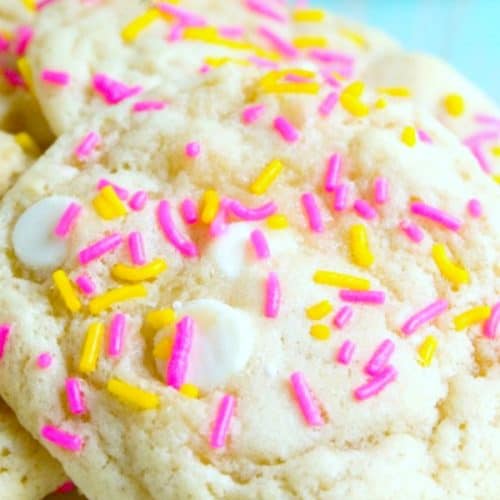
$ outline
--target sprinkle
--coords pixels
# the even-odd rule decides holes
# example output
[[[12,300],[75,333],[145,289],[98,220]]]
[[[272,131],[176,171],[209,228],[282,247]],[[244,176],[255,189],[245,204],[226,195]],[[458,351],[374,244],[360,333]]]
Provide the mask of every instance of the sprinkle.
[[[188,367],[189,355],[191,350],[194,333],[194,322],[189,316],[185,316],[176,324],[176,331],[172,346],[172,351],[170,359],[167,364],[166,371],[166,383],[176,389],[180,388],[184,382]]]
[[[197,399],[199,396],[199,388],[195,385],[187,383],[188,384],[183,384],[179,390],[180,393],[186,397],[193,399]]]
[[[309,9],[298,9],[294,11],[292,15],[295,22],[322,22],[325,18],[325,13],[323,10],[319,9],[307,8]]]
[[[245,108],[242,113],[241,118],[242,121],[246,126],[255,122],[264,114],[265,110],[265,105],[261,104],[252,105]]]
[[[319,407],[308,385],[302,372],[293,372],[290,377],[290,383],[302,413],[309,426],[320,426],[324,424],[324,420]]]
[[[416,243],[420,243],[424,238],[424,232],[419,226],[414,223],[410,221],[402,221],[399,227],[406,235],[410,240]]]
[[[191,199],[187,198],[182,201],[180,208],[182,217],[186,224],[195,224],[198,220],[198,211],[196,203]]]
[[[185,154],[190,158],[194,158],[200,155],[201,149],[201,145],[197,142],[189,142],[185,147]]]
[[[310,50],[307,54],[308,58],[315,60],[322,64],[334,65],[339,66],[339,70],[342,75],[338,74],[336,75],[342,79],[346,78],[351,79],[353,75],[353,70],[355,61],[353,57],[347,54],[337,52],[327,49],[316,48]],[[354,98],[361,104],[360,100],[351,95]]]
[[[87,275],[86,274],[82,274],[75,279],[75,282],[79,288],[82,293],[86,295],[92,295],[95,291],[96,287],[94,283],[91,278]]]
[[[457,331],[461,331],[473,325],[487,320],[491,315],[492,309],[488,306],[477,306],[459,315],[454,318],[454,326]]]
[[[494,116],[482,114],[477,114],[475,117],[475,121],[480,124],[483,125],[488,126],[492,126],[500,128],[500,118]]]
[[[378,109],[384,109],[387,107],[387,103],[386,99],[380,98],[378,98],[375,103],[375,108]]]
[[[254,248],[256,255],[258,259],[266,259],[270,257],[270,252],[266,237],[262,231],[258,229],[251,232],[250,239],[252,244]]]
[[[274,10],[269,6],[267,0],[245,0],[245,4],[247,8],[255,13],[279,22],[284,22],[287,20],[285,16]]]
[[[71,202],[63,213],[56,226],[54,230],[55,235],[60,238],[66,238],[69,234],[73,228],[79,215],[81,214],[82,206],[74,202]]]
[[[133,104],[132,110],[136,113],[145,112],[156,111],[160,111],[166,108],[167,103],[163,101],[147,100],[149,101],[139,101]]]
[[[21,132],[16,134],[15,134],[14,138],[16,142],[23,150],[23,151],[29,155],[36,157],[40,156],[41,152],[40,148],[31,136],[26,132]]]
[[[133,194],[129,202],[129,207],[134,211],[139,211],[143,209],[145,205],[148,200],[148,196],[146,192],[141,190]]]
[[[212,237],[216,237],[220,236],[226,232],[228,227],[227,216],[228,218],[228,208],[231,202],[228,199],[224,198],[220,203],[219,209],[215,217],[210,225],[209,233]]]
[[[270,272],[267,278],[265,285],[265,304],[264,313],[267,318],[276,318],[279,312],[281,299],[281,292],[279,278],[275,272]]]
[[[341,173],[342,165],[342,158],[340,154],[334,153],[329,159],[325,176],[325,181],[324,183],[325,191],[329,192],[333,192],[338,185]]]
[[[156,20],[160,18],[161,14],[157,9],[148,9],[142,14],[138,16],[128,23],[122,30],[121,34],[123,41],[127,43],[131,43],[136,40],[140,33],[150,25]]]
[[[246,207],[236,200],[231,200],[228,209],[238,218],[247,221],[257,221],[272,217],[277,210],[277,206],[273,201],[256,208],[250,208]],[[263,192],[265,192],[274,179],[279,173],[279,172],[272,171],[266,172],[267,166],[259,178],[252,186],[252,191],[256,194],[261,194],[262,189],[266,186]],[[282,169],[282,165],[278,168]]]
[[[484,336],[490,339],[494,339],[496,336],[499,328],[500,322],[500,302],[494,305],[491,310],[491,314],[489,318],[485,322],[483,326],[483,332]]]
[[[410,126],[408,126],[403,129],[401,136],[401,139],[403,143],[409,147],[413,147],[416,145],[417,141],[417,134],[415,128]]]
[[[429,335],[425,339],[421,344],[418,350],[418,361],[423,367],[427,367],[431,364],[437,349],[438,341],[435,336]]]
[[[322,319],[333,311],[333,307],[330,301],[324,300],[320,302],[313,305],[306,309],[306,313],[307,317],[311,320],[320,320]]]
[[[334,316],[333,323],[338,329],[342,329],[348,324],[351,319],[353,315],[353,309],[349,306],[346,305],[341,307],[337,314]]]
[[[154,409],[160,406],[160,402],[159,397],[155,394],[141,389],[116,378],[111,378],[107,384],[107,390],[113,395],[123,402],[143,410]]]
[[[276,179],[280,173],[283,169],[283,163],[279,160],[275,159],[270,162],[262,171],[257,178],[252,184],[250,188],[251,193],[258,195],[265,194],[271,185]]]
[[[339,98],[338,93],[334,92],[330,92],[324,99],[320,104],[318,108],[318,113],[324,117],[328,117],[334,109],[337,103]]]
[[[365,373],[372,376],[376,376],[380,374],[382,370],[386,367],[395,349],[395,344],[390,339],[386,339],[378,346],[370,359],[364,368]]]
[[[217,29],[222,36],[230,38],[242,38],[245,34],[245,28],[241,26],[221,26]]]
[[[166,336],[159,342],[154,346],[153,353],[154,358],[158,360],[166,361],[170,358],[172,349],[172,343],[173,339],[169,336]]]
[[[202,222],[206,224],[210,224],[215,218],[219,210],[220,202],[218,193],[214,190],[207,190],[204,194],[203,199],[201,213],[200,217]]]
[[[474,218],[479,218],[482,216],[483,212],[482,206],[480,201],[476,199],[470,199],[467,205],[467,209],[470,216]]]
[[[449,306],[448,302],[446,300],[440,299],[414,314],[405,322],[401,328],[401,331],[408,336],[416,332],[423,325],[431,322],[448,310]]]
[[[347,94],[351,96],[356,98],[360,98],[363,94],[365,89],[365,86],[364,82],[360,81],[354,81],[346,86],[343,90],[343,94]]]
[[[450,94],[445,97],[443,104],[446,110],[449,115],[453,117],[458,117],[464,114],[465,108],[465,104],[464,100],[462,96],[458,94]]]
[[[6,347],[11,331],[12,327],[10,324],[1,324],[0,327],[0,358],[1,360],[4,356]]]
[[[371,267],[374,262],[374,257],[369,246],[367,230],[363,224],[356,224],[351,227],[350,234],[350,243],[351,253],[354,263],[362,267],[367,268]]]
[[[99,194],[94,199],[92,203],[97,213],[105,220],[111,220],[126,215],[127,211],[125,206],[120,199],[113,186],[108,185],[101,189]]]
[[[142,235],[140,232],[133,232],[128,235],[128,245],[132,263],[137,266],[141,266],[145,264],[146,260],[144,247]]]
[[[99,355],[101,348],[103,338],[104,330],[103,324],[99,322],[93,323],[88,327],[86,338],[83,346],[80,360],[79,369],[81,372],[86,374],[94,372],[96,368]]]
[[[41,428],[41,436],[46,440],[63,449],[74,452],[78,452],[82,450],[84,443],[84,439],[80,436],[76,435],[66,432],[59,428],[47,425]]]
[[[352,115],[356,117],[366,117],[369,113],[369,109],[367,105],[363,103],[360,99],[348,93],[343,92],[340,96],[340,102],[344,109]]]
[[[92,314],[96,316],[113,305],[124,301],[139,298],[147,297],[147,289],[142,285],[129,285],[113,289],[92,299],[89,304],[89,309]]]
[[[25,55],[29,45],[34,35],[34,29],[30,26],[19,26],[16,31],[16,37],[13,49],[15,53],[19,58]]]
[[[70,82],[70,73],[44,69],[41,74],[41,79],[47,83],[58,86],[67,86]]]
[[[120,313],[116,313],[113,317],[110,323],[109,329],[108,340],[107,353],[109,357],[116,357],[120,356],[123,350],[124,344],[124,337],[126,325],[126,318],[124,314]]]
[[[319,270],[314,273],[313,279],[315,283],[325,285],[355,290],[367,290],[370,288],[370,284],[369,280],[350,275],[337,273],[331,271]]]
[[[298,52],[296,48],[290,43],[286,40],[277,34],[266,27],[262,25],[258,30],[258,34],[267,40],[277,52],[286,58],[294,58],[298,56]]]
[[[166,239],[184,256],[189,258],[198,256],[198,250],[195,244],[181,235],[175,226],[171,213],[170,204],[166,199],[159,202],[157,212],[159,223]]]
[[[301,196],[301,201],[304,209],[306,213],[310,230],[314,232],[319,233],[323,232],[324,228],[320,210],[319,209],[316,199],[312,193],[306,193]]]
[[[389,185],[387,179],[382,177],[379,177],[375,179],[374,187],[375,197],[375,202],[378,204],[383,204],[387,202],[389,198],[388,194],[389,190]]]
[[[291,94],[305,94],[316,95],[320,90],[320,84],[316,82],[297,82],[292,83],[275,83],[267,85],[262,90],[267,93],[282,94],[290,93]]]
[[[109,181],[109,180],[105,179],[101,179],[98,181],[97,188],[99,190],[103,190],[104,187],[110,186],[112,187],[116,194],[121,200],[125,201],[128,199],[129,195],[127,189],[123,188],[116,184]]]
[[[297,142],[300,138],[300,135],[297,129],[288,121],[284,117],[280,116],[274,120],[274,128],[282,137],[286,142],[291,143]]]
[[[429,219],[435,222],[452,231],[457,231],[461,228],[462,222],[461,220],[437,208],[432,207],[421,202],[416,202],[411,204],[411,212],[422,217]]]
[[[61,270],[57,270],[52,275],[54,283],[60,294],[66,306],[70,311],[74,313],[78,312],[81,308],[81,304],[65,271]]]
[[[27,86],[23,78],[22,74],[18,71],[12,68],[3,68],[2,71],[4,77],[7,81],[12,87],[21,87],[25,88]]]
[[[334,188],[334,199],[333,206],[334,210],[338,212],[343,211],[347,207],[347,203],[349,188],[346,184],[341,183]]]
[[[155,279],[167,269],[167,265],[164,259],[158,258],[149,263],[141,266],[130,266],[123,264],[117,264],[112,267],[111,274],[115,279],[130,282],[140,282]]]
[[[43,369],[47,369],[52,363],[52,357],[49,352],[45,352],[40,354],[37,358],[36,365],[37,363],[38,368]]]
[[[328,45],[328,39],[324,36],[306,35],[298,36],[293,39],[293,43],[294,47],[298,49],[321,48],[326,48]]]
[[[234,397],[226,394],[221,399],[217,410],[217,414],[212,431],[210,439],[210,444],[212,448],[217,449],[224,447],[227,437],[231,420],[234,413],[236,401]]]
[[[365,384],[359,387],[354,390],[354,396],[357,400],[362,401],[374,396],[381,392],[388,384],[392,383],[396,379],[398,374],[396,370],[393,366],[389,365],[390,366],[385,367],[383,371],[375,377]]]
[[[329,339],[331,336],[331,331],[328,325],[319,324],[315,324],[310,327],[310,335],[314,338],[321,341],[325,341]]]
[[[118,81],[111,78],[104,74],[100,73],[93,76],[93,87],[95,91],[99,93],[108,104],[113,105],[117,104],[128,98],[136,95],[142,91],[142,87],[138,86],[130,87]]]
[[[64,494],[72,492],[76,490],[76,486],[73,482],[69,480],[60,485],[55,491],[56,494]]]
[[[337,358],[338,363],[345,365],[349,365],[352,360],[356,347],[354,343],[349,340],[345,340],[341,346],[337,354]]]
[[[89,246],[85,248],[79,252],[79,260],[82,265],[85,265],[92,261],[97,259],[108,253],[113,251],[123,243],[123,237],[117,233],[113,233],[112,235],[108,236]]]
[[[407,98],[411,97],[412,94],[409,88],[405,87],[385,87],[383,88],[379,88],[378,91],[379,93],[387,95],[392,97]]]
[[[288,227],[289,225],[288,220],[286,216],[282,214],[274,214],[276,215],[272,215],[267,218],[267,225],[270,229],[277,230],[284,229]]]
[[[482,150],[480,145],[474,144],[466,144],[469,148],[472,154],[473,154],[482,170],[487,174],[491,174],[493,169],[488,159]]]
[[[80,161],[86,160],[100,143],[101,139],[98,133],[93,130],[86,135],[76,147],[74,151],[75,157]]]
[[[155,330],[159,330],[174,323],[176,319],[176,312],[172,309],[163,309],[159,310],[154,310],[149,312],[146,316],[146,322],[149,326]]]
[[[433,259],[443,276],[454,285],[459,286],[470,282],[470,277],[468,271],[454,263],[450,259],[445,245],[441,244],[434,244],[432,248],[432,255]]]
[[[156,8],[166,15],[175,17],[181,24],[188,26],[199,26],[204,27],[206,23],[205,19],[197,14],[184,9],[178,7],[166,2],[159,2],[155,4]]]
[[[374,220],[377,216],[377,212],[369,203],[364,200],[359,199],[354,202],[354,209],[359,216],[366,220]]]
[[[87,409],[83,397],[81,389],[79,380],[75,378],[67,378],[65,384],[68,407],[71,413],[75,415],[81,415],[87,412]]]
[[[372,305],[380,305],[385,303],[385,292],[381,291],[375,291],[367,290],[369,291],[348,290],[344,289],[339,291],[339,298],[345,302],[358,303]]]
[[[429,134],[425,131],[421,129],[419,129],[418,132],[418,137],[420,141],[428,144],[432,144],[432,139]]]
[[[350,30],[346,28],[341,28],[338,30],[338,34],[349,40],[356,45],[361,48],[366,48],[369,46],[368,45],[367,41],[363,35],[354,31]]]

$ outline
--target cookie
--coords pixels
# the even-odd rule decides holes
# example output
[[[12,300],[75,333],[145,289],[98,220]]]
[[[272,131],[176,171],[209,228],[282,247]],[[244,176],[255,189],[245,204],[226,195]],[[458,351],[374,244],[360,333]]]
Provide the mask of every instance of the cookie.
[[[444,498],[495,498],[500,476],[498,300],[500,232],[498,190],[478,169],[454,136],[429,115],[405,102],[376,108],[377,96],[358,87],[348,89],[328,115],[321,112],[327,88],[317,96],[259,96],[260,74],[227,66],[213,70],[202,84],[164,109],[133,113],[126,103],[67,132],[18,182],[0,204],[0,272],[4,290],[0,297],[0,322],[8,332],[0,365],[0,392],[30,430],[45,445],[89,498],[161,498]],[[54,358],[49,370],[36,371],[36,358],[45,351]],[[244,119],[256,105],[261,110],[252,122]]]
[[[32,159],[25,154],[20,146],[12,135],[0,131],[0,195],[1,197],[14,182],[21,172],[22,172],[32,163]]]

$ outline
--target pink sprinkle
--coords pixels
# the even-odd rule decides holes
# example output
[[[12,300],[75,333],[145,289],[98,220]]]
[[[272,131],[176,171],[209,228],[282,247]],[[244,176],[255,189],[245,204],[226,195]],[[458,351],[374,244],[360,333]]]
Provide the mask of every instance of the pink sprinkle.
[[[173,16],[178,19],[180,23],[186,26],[202,26],[206,25],[205,19],[197,14],[196,14],[185,9],[180,8],[169,3],[158,2],[154,6],[163,12]]]
[[[270,252],[266,237],[262,231],[258,229],[252,231],[250,236],[257,258],[262,260],[270,257]]]
[[[86,135],[76,147],[74,151],[76,158],[80,161],[84,161],[92,154],[96,147],[100,144],[101,140],[100,136],[97,132],[91,131]]]
[[[136,95],[142,91],[142,87],[138,86],[130,87],[104,74],[100,73],[93,76],[93,89],[100,94],[108,104],[113,105],[117,104],[128,98]]]
[[[246,107],[243,111],[241,117],[242,122],[246,125],[248,125],[255,122],[262,116],[265,111],[265,105],[261,104],[257,104],[259,105],[254,105]]]
[[[250,56],[246,59],[258,68],[263,69],[274,70],[279,68],[279,64],[273,61],[257,56]]]
[[[60,86],[67,86],[70,82],[70,73],[44,69],[41,74],[42,80],[53,85]]]
[[[380,305],[385,303],[385,292],[381,291],[376,291],[370,290],[366,291],[346,290],[340,290],[339,295],[340,299],[346,302],[367,304],[374,305]]]
[[[59,220],[54,230],[55,235],[60,238],[66,238],[69,234],[73,228],[79,215],[81,214],[82,206],[74,202],[71,202],[66,209]]]
[[[231,420],[234,413],[236,401],[234,397],[226,394],[221,399],[218,407],[216,419],[212,431],[210,439],[210,444],[212,448],[216,449],[224,447],[226,442]]]
[[[201,151],[201,147],[199,143],[195,142],[191,142],[186,145],[185,149],[185,153],[187,157],[193,158],[198,157]]]
[[[95,284],[89,276],[85,274],[82,274],[75,279],[75,282],[83,294],[87,295],[91,295],[95,292],[96,288]]]
[[[288,121],[284,117],[280,116],[274,120],[274,128],[282,137],[286,141],[290,143],[294,143],[300,139],[300,135],[296,128]]]
[[[341,307],[341,308],[334,317],[333,322],[337,328],[342,329],[346,326],[351,319],[353,315],[353,311],[351,307],[346,305]]]
[[[128,199],[129,195],[128,190],[117,185],[105,179],[100,179],[97,186],[97,189],[101,190],[105,187],[108,186],[112,186],[115,192],[120,199],[124,201]]]
[[[24,56],[31,41],[34,35],[34,31],[32,27],[28,26],[19,26],[16,31],[16,39],[14,43],[14,51],[17,56],[20,57]]]
[[[90,262],[99,258],[103,255],[112,251],[122,244],[123,238],[120,234],[114,233],[91,245],[80,251],[79,256],[79,260],[82,265],[86,265]]]
[[[10,68],[3,68],[3,75],[9,84],[14,87],[21,87],[25,88],[26,86],[24,80],[22,76],[17,70]]]
[[[321,69],[321,75],[325,83],[331,87],[336,88],[334,89],[339,89],[341,86],[340,82],[332,75],[330,70]]]
[[[416,243],[420,243],[424,238],[424,233],[422,229],[417,225],[410,221],[402,221],[400,224],[400,228],[406,235],[410,240]]]
[[[420,129],[418,131],[418,136],[420,141],[425,143],[432,144],[432,139],[424,130]]]
[[[212,70],[211,66],[207,64],[203,64],[198,70],[200,74],[204,74],[208,73]]]
[[[182,39],[182,38],[186,25],[182,23],[174,23],[172,25],[169,33],[167,39],[170,42],[176,42]]]
[[[72,434],[54,426],[46,425],[41,430],[41,436],[46,440],[52,443],[61,448],[74,452],[78,452],[82,450],[84,443],[83,438],[77,435]]]
[[[429,219],[439,224],[452,231],[457,231],[461,228],[462,222],[461,220],[437,208],[435,208],[421,202],[416,202],[411,204],[411,211],[415,214]]]
[[[284,76],[284,81],[288,82],[297,83],[304,83],[310,81],[310,77],[305,77],[291,73]]]
[[[346,340],[341,346],[337,354],[337,359],[338,363],[345,365],[349,365],[352,360],[355,350],[355,344],[349,340]]]
[[[353,66],[355,61],[353,57],[343,53],[336,52],[326,49],[321,49],[317,48],[315,49],[311,49],[308,53],[309,58],[316,60],[322,63],[333,64],[331,63],[339,64],[346,67]]]
[[[500,129],[500,118],[489,115],[481,114],[479,114],[475,116],[475,118],[476,122],[486,126],[490,126],[499,127]]]
[[[45,353],[41,353],[37,358],[37,361],[36,361],[38,368],[43,369],[49,368],[52,363],[52,356],[47,352],[43,352]]]
[[[36,4],[36,10],[39,11],[40,11],[45,8],[56,0],[38,0],[38,1]],[[88,0],[87,1],[88,3]]]
[[[258,30],[258,33],[270,43],[276,51],[280,53],[283,57],[288,58],[296,58],[298,55],[298,51],[292,44],[269,29],[265,26],[261,26]]]
[[[306,213],[310,229],[314,232],[319,233],[323,232],[324,228],[321,215],[316,199],[312,193],[306,193],[301,196],[301,201],[304,209]]]
[[[131,260],[133,264],[137,266],[141,266],[145,264],[146,260],[143,241],[142,234],[139,232],[131,232],[128,237],[128,244]]]
[[[123,351],[124,344],[124,340],[126,324],[126,318],[124,314],[120,313],[116,313],[113,317],[110,323],[109,330],[108,344],[107,349],[107,353],[109,357],[117,357],[121,355]]]
[[[349,188],[347,184],[340,184],[334,188],[334,202],[333,207],[335,211],[339,212],[345,210],[347,206],[348,195],[349,193]]]
[[[385,387],[391,383],[396,380],[398,374],[396,369],[390,365],[385,367],[382,372],[365,384],[361,386],[354,390],[354,396],[357,400],[362,401],[372,397],[376,395],[382,391]]]
[[[279,22],[286,22],[287,18],[282,14],[269,7],[268,1],[264,0],[245,0],[246,7],[255,13]]]
[[[76,488],[75,484],[71,481],[66,481],[66,482],[60,485],[55,491],[56,494],[64,494],[69,493],[76,490]]]
[[[484,323],[483,328],[483,333],[485,337],[492,339],[496,337],[500,324],[500,302],[493,306],[491,314],[488,320]]]
[[[2,53],[8,52],[10,47],[10,43],[9,40],[0,34],[0,52],[4,52]]]
[[[172,217],[170,205],[166,199],[159,202],[157,212],[159,223],[166,239],[184,256],[189,258],[198,256],[198,250],[196,245],[188,239],[182,236],[175,226],[174,221]]]
[[[414,333],[422,326],[427,323],[429,323],[448,310],[449,306],[448,301],[440,299],[429,305],[409,318],[400,329],[407,336]]]
[[[167,103],[163,101],[155,101],[149,100],[151,101],[139,101],[134,104],[132,108],[134,112],[140,112],[159,111],[164,109],[167,105]]]
[[[468,211],[471,217],[477,218],[481,217],[483,212],[481,202],[476,199],[472,199],[468,201],[467,207]]]
[[[374,220],[377,216],[377,212],[369,203],[364,200],[359,199],[354,202],[354,209],[359,216],[366,220]]]
[[[219,34],[224,37],[227,38],[235,39],[239,39],[243,37],[245,33],[245,31],[244,27],[240,26],[222,26],[218,28],[218,30]]]
[[[172,347],[172,351],[171,356],[167,364],[166,375],[166,384],[173,387],[178,390],[184,383],[188,367],[189,355],[191,350],[194,333],[194,322],[189,316],[185,316],[176,324],[176,332]]]
[[[216,216],[210,225],[209,232],[212,237],[219,237],[227,231],[228,225],[227,217],[228,213],[228,208],[231,202],[225,198],[221,201],[218,212]]]
[[[0,327],[0,359],[3,359],[5,352],[6,346],[11,332],[12,326],[9,324],[1,324]]]
[[[259,207],[255,208],[249,208],[245,206],[236,200],[231,200],[229,204],[229,209],[233,214],[233,215],[242,220],[249,221],[257,221],[265,219],[276,213],[278,209],[277,205],[273,202],[269,202]]]
[[[379,345],[368,362],[364,368],[365,373],[372,376],[377,376],[385,368],[389,361],[395,349],[395,345],[390,339],[386,339]]]
[[[190,198],[185,198],[181,204],[181,214],[184,220],[188,224],[195,224],[198,220],[198,211],[196,203]]]
[[[324,420],[321,413],[319,406],[315,400],[302,372],[293,372],[290,377],[290,383],[302,413],[306,421],[309,426],[320,426],[324,424]]]
[[[500,130],[484,130],[470,136],[466,137],[463,141],[465,145],[470,147],[473,146],[481,146],[484,142],[488,142],[498,140],[500,136]]]
[[[276,318],[279,313],[281,298],[281,292],[279,278],[275,272],[270,272],[266,281],[265,288],[265,316],[269,318]]]
[[[330,92],[320,104],[318,110],[319,114],[325,117],[329,116],[335,107],[338,101],[338,94],[335,92]]]
[[[479,165],[483,171],[487,174],[492,174],[493,168],[481,148],[480,144],[470,144],[468,146],[471,152],[476,159]]]
[[[139,190],[133,194],[128,204],[130,208],[134,211],[141,211],[144,207],[148,200],[148,196],[146,192],[141,190]]]
[[[325,184],[324,182],[325,191],[329,192],[333,192],[339,184],[342,166],[342,158],[340,154],[334,153],[329,159],[326,171],[325,178]]]
[[[375,181],[374,187],[375,197],[375,202],[378,204],[384,204],[388,201],[389,197],[389,184],[386,178],[381,177],[377,177]]]
[[[80,415],[86,413],[87,409],[84,401],[81,389],[79,380],[75,378],[67,378],[65,384],[68,407],[71,413],[75,415]]]

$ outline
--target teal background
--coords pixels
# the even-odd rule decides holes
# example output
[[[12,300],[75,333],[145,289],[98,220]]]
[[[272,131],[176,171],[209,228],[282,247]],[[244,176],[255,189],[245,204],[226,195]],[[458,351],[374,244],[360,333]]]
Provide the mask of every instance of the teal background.
[[[403,44],[407,49],[427,52],[440,56],[456,67],[470,79],[500,103],[500,0],[335,0],[314,0],[310,3],[327,8],[342,16],[347,16],[381,29],[389,33]]]

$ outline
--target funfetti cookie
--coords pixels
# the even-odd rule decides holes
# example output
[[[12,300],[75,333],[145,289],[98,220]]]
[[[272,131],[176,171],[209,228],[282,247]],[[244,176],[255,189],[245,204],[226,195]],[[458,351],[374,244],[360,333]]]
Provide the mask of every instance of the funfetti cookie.
[[[2,196],[13,183],[18,176],[22,172],[32,163],[33,159],[26,155],[21,147],[13,136],[4,132],[0,132],[0,196]]]
[[[339,104],[326,115],[321,105],[327,95],[278,97],[258,94],[260,75],[226,66],[212,71],[203,85],[165,109],[134,112],[126,104],[67,133],[18,182],[0,204],[0,271],[4,291],[0,296],[0,322],[3,326],[0,392],[26,425],[52,453],[89,498],[340,498],[495,498],[500,476],[498,300],[500,235],[498,188],[474,166],[464,147],[432,117],[404,102],[376,108],[377,97],[357,86],[341,96]],[[36,370],[36,358],[50,351],[53,363],[43,372]]]
[[[96,3],[69,0],[51,5],[39,14],[35,29],[35,37],[28,52],[36,93],[52,128],[56,134],[69,130],[85,116],[90,116],[103,107],[115,105],[126,100],[133,104],[144,92],[161,85],[166,100],[174,100],[179,92],[197,85],[212,69],[224,64],[255,66],[264,74],[290,67],[305,69],[301,74],[292,75],[289,81],[279,81],[280,75],[268,82],[273,92],[281,92],[287,84],[302,81],[310,84],[303,87],[303,91],[317,92],[317,82],[309,82],[313,77],[332,86],[332,90],[339,89],[342,80],[354,77],[371,58],[386,50],[395,50],[396,43],[377,31],[339,19],[321,10],[307,9],[291,11],[279,3],[259,0],[189,0],[178,2],[141,2],[137,0],[107,0]]]
[[[390,99],[398,99],[412,97],[419,104],[430,110],[444,125],[455,133],[471,151],[483,171],[488,174],[500,174],[500,108],[478,88],[445,62],[429,55],[398,52],[388,52],[368,65],[364,71],[362,78],[366,83],[378,89]]]

